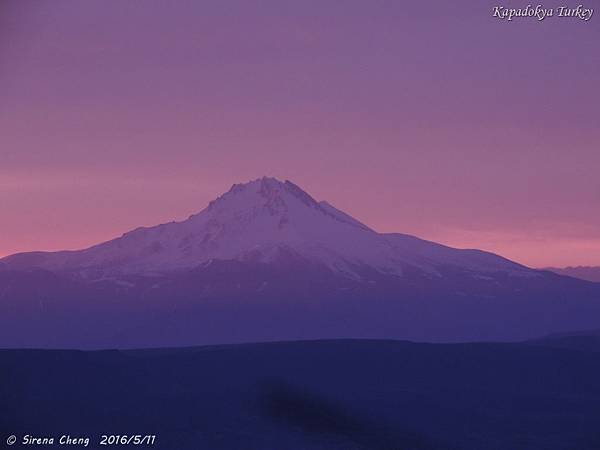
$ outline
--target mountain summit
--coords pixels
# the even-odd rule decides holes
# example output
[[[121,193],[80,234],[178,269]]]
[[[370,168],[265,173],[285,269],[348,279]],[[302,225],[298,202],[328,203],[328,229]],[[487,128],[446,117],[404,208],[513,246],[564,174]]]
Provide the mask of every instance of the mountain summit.
[[[478,273],[502,271],[517,275],[532,275],[534,271],[489,253],[473,250],[457,250],[403,234],[380,234],[326,202],[318,202],[293,182],[264,177],[242,184],[234,184],[229,191],[210,203],[204,210],[181,222],[173,222],[152,227],[133,230],[118,238],[84,250],[47,253],[37,252],[13,255],[1,261],[12,267],[36,267],[54,271],[78,273],[87,278],[119,274],[154,274],[189,269],[217,260],[231,260],[267,263],[293,258],[322,266],[344,276],[358,279],[365,268],[381,273],[402,276],[406,270],[418,270],[433,276],[440,275],[440,268],[449,267]]]

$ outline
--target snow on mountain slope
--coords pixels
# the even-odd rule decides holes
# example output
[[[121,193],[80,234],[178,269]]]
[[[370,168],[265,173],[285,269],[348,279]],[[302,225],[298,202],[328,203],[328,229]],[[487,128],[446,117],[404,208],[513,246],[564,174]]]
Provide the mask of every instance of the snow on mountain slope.
[[[152,274],[196,267],[214,260],[247,260],[270,263],[285,255],[292,254],[313,263],[321,264],[348,277],[359,278],[358,269],[365,266],[383,273],[400,276],[407,267],[416,268],[433,276],[438,275],[438,267],[452,266],[479,273],[502,271],[517,275],[533,275],[537,272],[493,254],[475,250],[457,250],[410,236],[398,234],[380,234],[325,202],[318,202],[292,182],[264,177],[245,184],[236,184],[226,193],[209,204],[207,208],[183,221],[136,229],[118,238],[84,250],[47,253],[37,252],[12,255],[0,261],[9,267],[18,268],[38,267],[53,271],[77,272],[88,277],[101,277],[117,274]]]

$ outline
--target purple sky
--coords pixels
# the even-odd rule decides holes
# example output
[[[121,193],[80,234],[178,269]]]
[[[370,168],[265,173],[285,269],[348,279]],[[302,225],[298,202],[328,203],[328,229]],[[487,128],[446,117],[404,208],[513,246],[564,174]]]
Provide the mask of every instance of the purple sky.
[[[320,200],[325,199],[378,230],[404,232],[451,245],[488,249],[532,266],[600,264],[600,0],[585,3],[598,9],[590,22],[553,18],[540,23],[528,18],[507,23],[491,17],[493,2],[430,2],[297,0],[249,1],[38,1],[2,0],[0,10],[0,255],[36,249],[78,248],[112,238],[132,228],[188,217],[233,184],[266,175],[292,180]]]

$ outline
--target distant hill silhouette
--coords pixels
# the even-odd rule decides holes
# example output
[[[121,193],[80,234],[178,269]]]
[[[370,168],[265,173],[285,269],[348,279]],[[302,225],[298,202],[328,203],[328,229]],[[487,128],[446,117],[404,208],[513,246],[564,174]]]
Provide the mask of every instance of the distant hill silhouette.
[[[529,340],[528,343],[535,345],[540,345],[557,348],[562,348],[575,349],[589,351],[600,352],[600,330],[586,330],[586,331],[563,333],[557,333]]]
[[[543,270],[548,270],[558,274],[569,276],[580,279],[595,282],[600,282],[600,267],[586,266],[578,266],[574,267],[568,266],[570,267],[560,268],[550,267]]]

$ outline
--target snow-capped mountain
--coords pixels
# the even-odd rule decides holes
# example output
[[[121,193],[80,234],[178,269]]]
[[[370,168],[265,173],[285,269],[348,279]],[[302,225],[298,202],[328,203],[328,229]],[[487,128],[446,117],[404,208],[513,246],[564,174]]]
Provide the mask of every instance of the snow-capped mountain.
[[[292,255],[311,263],[323,265],[332,271],[351,278],[359,278],[361,270],[366,267],[381,273],[402,276],[407,269],[419,270],[434,276],[438,275],[441,267],[451,266],[478,273],[503,271],[516,275],[533,275],[532,270],[492,254],[475,250],[458,250],[402,234],[380,234],[324,201],[318,202],[292,182],[265,177],[243,184],[236,184],[226,193],[212,202],[202,211],[181,222],[173,222],[148,228],[138,228],[116,239],[84,250],[47,253],[36,252],[13,255],[1,261],[11,267],[36,267],[53,271],[78,273],[88,278],[120,274],[157,274],[193,268],[217,260],[253,261],[267,263]]]
[[[600,285],[526,267],[485,251],[455,249],[402,234],[381,234],[325,202],[318,202],[292,182],[266,178],[236,185],[201,211],[184,221],[133,230],[116,239],[80,251],[20,253],[0,260],[0,347],[52,347],[87,348],[173,346],[275,340],[329,338],[384,338],[443,341],[525,339],[556,332],[600,328]]]

